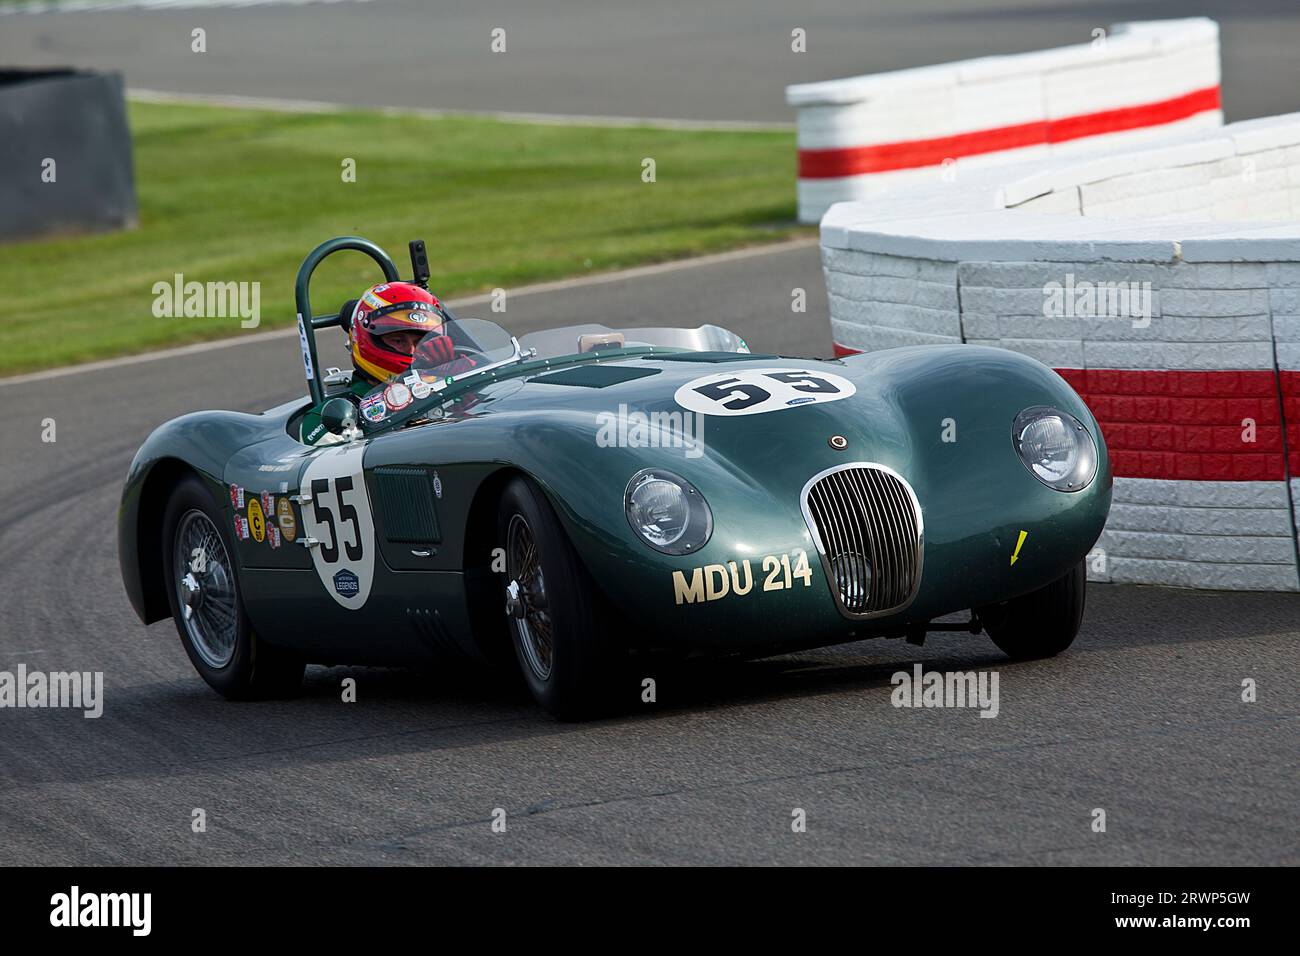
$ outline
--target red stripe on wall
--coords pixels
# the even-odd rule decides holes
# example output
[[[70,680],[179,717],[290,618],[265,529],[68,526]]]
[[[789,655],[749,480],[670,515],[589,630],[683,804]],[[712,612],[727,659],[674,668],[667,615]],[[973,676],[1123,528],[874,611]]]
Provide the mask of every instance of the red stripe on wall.
[[[1100,424],[1110,454],[1114,475],[1120,477],[1190,480],[1247,481],[1285,480],[1290,475],[1300,476],[1300,459],[1295,442],[1300,439],[1300,373],[1272,371],[1150,371],[1057,369],[1058,373],[1081,395]],[[1284,421],[1290,420],[1288,440],[1284,442]],[[1285,403],[1295,417],[1284,418]],[[1279,392],[1293,397],[1279,401]],[[1245,421],[1254,422],[1252,435]],[[1290,463],[1286,453],[1290,443]]]
[[[1068,141],[1102,134],[1162,125],[1220,108],[1220,88],[1215,86],[1161,101],[1063,118],[995,128],[930,139],[827,149],[800,149],[798,156],[798,176],[802,179],[834,178],[939,165],[946,159]]]
[[[1285,427],[1288,457],[1287,464],[1288,476],[1292,478],[1300,478],[1300,371],[1279,371],[1279,390],[1281,394],[1281,413]]]
[[[1049,142],[1055,143],[1108,133],[1166,124],[1220,108],[1220,88],[1216,86],[1200,90],[1159,102],[1080,115],[1051,121],[1048,125]]]

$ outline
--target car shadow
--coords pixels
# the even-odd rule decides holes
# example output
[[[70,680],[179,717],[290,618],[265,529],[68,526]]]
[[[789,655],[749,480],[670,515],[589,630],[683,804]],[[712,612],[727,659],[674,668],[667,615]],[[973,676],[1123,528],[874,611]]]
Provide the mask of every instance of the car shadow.
[[[534,704],[517,673],[451,661],[422,671],[348,666],[309,668],[300,695],[283,701],[225,702],[194,675],[106,688],[104,716],[85,721],[77,711],[14,712],[25,717],[9,721],[0,754],[13,758],[0,776],[0,793],[56,782],[128,777],[167,777],[220,771],[223,767],[299,767],[402,754],[494,746],[505,742],[601,732],[603,728],[667,721],[688,712],[737,710],[805,698],[889,692],[891,674],[919,663],[927,669],[951,670],[1068,667],[1070,659],[1137,647],[1173,647],[1229,640],[1300,639],[1300,595],[1223,593],[1103,585],[1091,588],[1083,631],[1073,647],[1054,662],[1011,663],[984,635],[933,634],[921,648],[899,640],[877,639],[755,660],[695,660],[635,667],[619,685],[614,706],[593,722],[565,723],[553,720]],[[642,699],[645,678],[655,679],[655,702]],[[58,762],[26,760],[28,754],[59,752]],[[356,702],[344,702],[345,680],[355,681]]]

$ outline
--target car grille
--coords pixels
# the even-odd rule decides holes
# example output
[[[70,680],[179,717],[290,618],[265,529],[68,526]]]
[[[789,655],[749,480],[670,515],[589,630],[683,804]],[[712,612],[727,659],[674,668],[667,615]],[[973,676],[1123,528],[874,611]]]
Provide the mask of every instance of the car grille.
[[[803,489],[802,509],[819,551],[826,574],[842,612],[850,618],[870,618],[896,612],[910,604],[920,584],[923,556],[923,526],[920,507],[913,490],[899,475],[879,464],[857,463],[836,467],[813,478]]]

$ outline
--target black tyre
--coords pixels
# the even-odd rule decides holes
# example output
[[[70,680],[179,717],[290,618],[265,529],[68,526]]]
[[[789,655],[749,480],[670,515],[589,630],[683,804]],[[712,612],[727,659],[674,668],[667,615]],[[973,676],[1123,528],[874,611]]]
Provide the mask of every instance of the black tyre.
[[[579,719],[595,715],[609,703],[612,665],[617,656],[608,643],[614,637],[601,626],[607,618],[601,598],[542,490],[532,481],[521,477],[513,479],[503,491],[498,516],[498,538],[505,550],[504,598],[508,627],[524,679],[539,705],[560,719]]]
[[[268,643],[255,633],[243,606],[233,559],[233,543],[221,513],[201,479],[190,475],[175,486],[165,510],[161,543],[169,606],[184,648],[196,670],[209,685],[228,699],[260,699],[289,696],[300,690],[304,666],[302,657]]]
[[[1004,603],[979,609],[978,613],[988,634],[997,647],[1014,659],[1033,659],[1054,656],[1070,646],[1079,630],[1084,612],[1086,589],[1085,563],[1081,562],[1064,576],[1038,590]]]

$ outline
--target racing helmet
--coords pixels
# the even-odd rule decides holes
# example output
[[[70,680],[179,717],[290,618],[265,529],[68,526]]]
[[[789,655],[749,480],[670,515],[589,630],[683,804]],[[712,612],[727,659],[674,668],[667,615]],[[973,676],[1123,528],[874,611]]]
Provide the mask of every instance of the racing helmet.
[[[412,347],[413,333],[423,337],[417,347],[420,352],[429,351],[434,342],[445,347],[436,351],[451,351],[444,329],[448,316],[440,302],[431,292],[412,283],[387,282],[369,288],[357,302],[352,314],[349,329],[352,358],[357,371],[376,382],[384,382],[407,371],[416,357]]]

